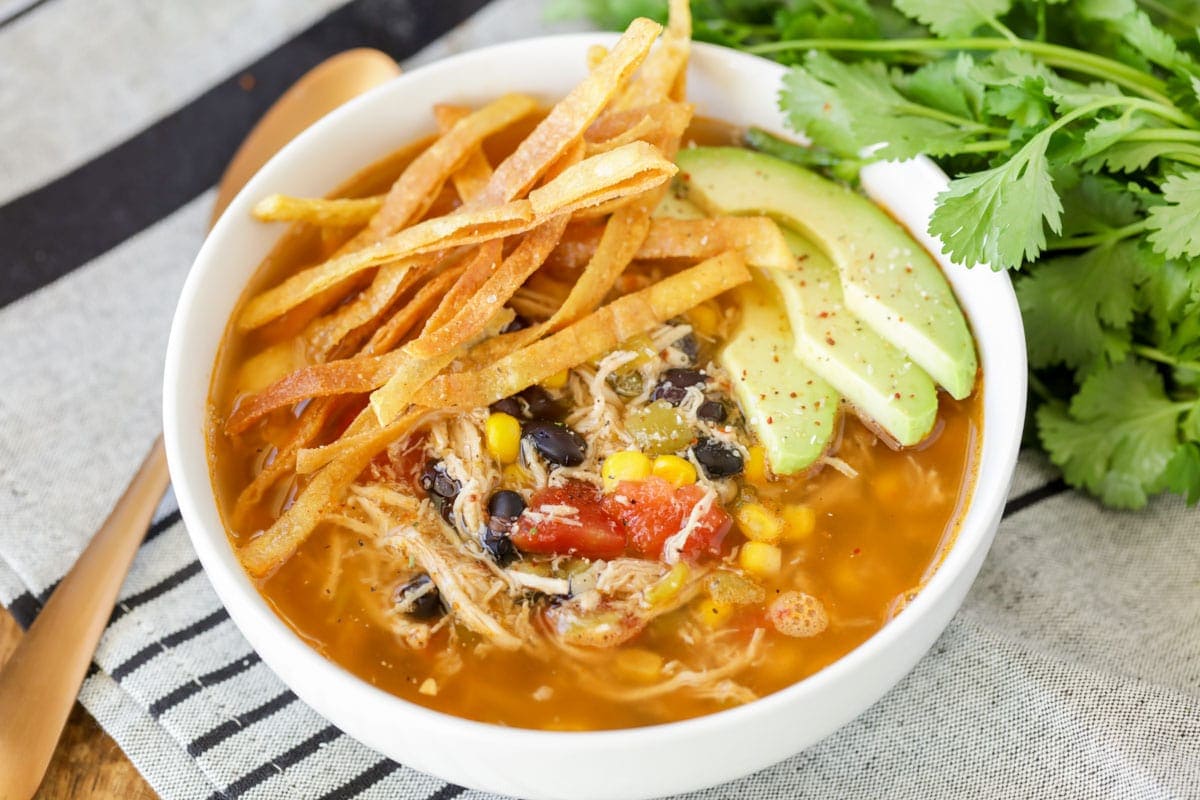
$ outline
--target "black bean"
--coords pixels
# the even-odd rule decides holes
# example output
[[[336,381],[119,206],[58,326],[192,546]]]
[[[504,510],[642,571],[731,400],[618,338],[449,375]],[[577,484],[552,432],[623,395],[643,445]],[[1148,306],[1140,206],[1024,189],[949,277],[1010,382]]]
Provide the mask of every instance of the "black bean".
[[[696,414],[697,418],[711,422],[717,423],[724,422],[728,415],[728,411],[725,405],[721,402],[717,400],[705,400],[697,409]]]
[[[517,554],[516,550],[511,540],[510,531],[512,521],[508,518],[493,517],[480,533],[480,543],[485,550],[499,566],[506,566],[514,560]],[[509,527],[501,528],[494,525],[497,520],[503,520]]]
[[[528,410],[528,417],[535,420],[560,420],[565,414],[565,409],[543,388],[537,385],[533,385],[519,392],[519,398],[523,400]]]
[[[529,321],[519,314],[516,314],[512,320],[500,330],[501,334],[518,331],[529,327]]]
[[[511,519],[515,519],[525,510],[526,504],[522,496],[517,492],[510,490],[502,490],[494,493],[489,500],[488,507],[488,512],[491,516]]]
[[[682,353],[687,359],[689,364],[696,364],[699,356],[699,343],[694,334],[690,333],[673,343],[672,347]]]
[[[525,417],[526,412],[520,400],[516,397],[507,397],[493,403],[490,407],[491,412],[508,414],[519,420]]]
[[[396,587],[393,596],[395,604],[400,611],[418,619],[430,619],[442,615],[443,609],[439,591],[427,574],[422,573]]]
[[[671,368],[663,372],[651,396],[651,400],[664,400],[674,405],[679,405],[686,396],[686,389],[692,386],[702,386],[707,382],[707,378],[703,373],[696,370],[681,368]]]
[[[710,438],[703,438],[691,447],[691,452],[702,467],[707,477],[711,479],[731,476],[742,472],[744,467],[743,457],[738,450],[718,440]]]
[[[538,421],[527,424],[524,429],[524,437],[529,439],[539,454],[549,462],[557,465],[570,467],[577,466],[585,460],[587,449],[586,441],[576,432],[562,423]]]
[[[452,499],[457,496],[461,488],[460,484],[446,473],[444,463],[431,461],[426,464],[425,469],[420,478],[421,487],[431,495],[435,495],[448,499]]]

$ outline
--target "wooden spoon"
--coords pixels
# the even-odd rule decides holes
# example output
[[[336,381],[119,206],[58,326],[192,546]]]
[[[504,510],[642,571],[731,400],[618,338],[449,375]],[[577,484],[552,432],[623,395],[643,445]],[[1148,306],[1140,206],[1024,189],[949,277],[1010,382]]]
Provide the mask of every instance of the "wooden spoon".
[[[50,598],[0,673],[0,800],[23,800],[33,797],[45,773],[99,639],[109,619],[120,588],[169,480],[161,434],[110,514]],[[301,77],[267,112],[240,146],[220,181],[211,224],[215,222],[242,186],[271,156],[320,117],[358,95],[396,76],[400,69],[390,57],[373,49],[354,49],[329,58]]]

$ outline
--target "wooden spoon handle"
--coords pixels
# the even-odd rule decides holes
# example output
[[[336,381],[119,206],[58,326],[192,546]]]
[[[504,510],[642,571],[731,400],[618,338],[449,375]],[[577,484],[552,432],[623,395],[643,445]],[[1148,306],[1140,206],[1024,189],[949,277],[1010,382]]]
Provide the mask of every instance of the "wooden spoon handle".
[[[34,795],[51,758],[97,644],[111,614],[121,585],[169,481],[161,435],[155,442],[126,491],[70,571],[61,582],[0,673],[0,800],[24,800]]]

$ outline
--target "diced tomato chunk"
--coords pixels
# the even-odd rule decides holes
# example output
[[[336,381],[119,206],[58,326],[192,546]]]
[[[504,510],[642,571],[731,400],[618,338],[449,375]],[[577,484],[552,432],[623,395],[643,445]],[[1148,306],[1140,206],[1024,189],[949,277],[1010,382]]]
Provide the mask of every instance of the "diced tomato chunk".
[[[604,496],[603,503],[609,514],[625,527],[629,546],[635,553],[648,558],[660,558],[666,540],[682,529],[695,506],[704,495],[703,489],[696,485],[687,485],[677,488],[667,481],[655,476],[641,481],[622,482],[615,490]],[[697,526],[685,543],[682,554],[686,559],[694,560],[705,554],[720,555],[722,543],[732,524],[731,517],[715,502],[700,519]]]
[[[570,482],[561,487],[551,487],[535,492],[526,510],[519,518],[511,537],[514,544],[524,552],[581,556],[586,558],[611,559],[623,555],[626,547],[626,537],[620,526],[607,512],[601,502],[601,495],[595,487],[581,482]],[[565,514],[560,510],[546,507],[563,506],[575,509],[573,513]]]

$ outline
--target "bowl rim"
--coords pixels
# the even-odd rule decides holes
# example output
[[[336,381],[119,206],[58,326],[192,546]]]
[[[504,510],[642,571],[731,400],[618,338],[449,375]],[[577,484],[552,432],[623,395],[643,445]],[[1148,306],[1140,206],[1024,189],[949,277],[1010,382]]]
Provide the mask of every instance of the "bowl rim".
[[[580,745],[663,745],[667,736],[677,740],[705,734],[739,720],[765,714],[816,693],[857,670],[920,623],[953,589],[955,580],[992,541],[994,524],[1005,504],[1019,445],[1025,398],[1025,369],[1009,385],[986,384],[976,476],[953,542],[915,598],[900,613],[856,647],[822,669],[778,691],[742,705],[693,718],[638,727],[587,731],[552,731],[513,727],[478,721],[427,708],[373,686],[309,646],[270,607],[238,563],[223,525],[214,530],[202,523],[204,505],[216,512],[215,492],[209,474],[207,433],[183,427],[180,410],[185,399],[178,391],[186,353],[204,314],[197,296],[219,264],[224,242],[238,225],[249,224],[248,213],[253,202],[281,172],[295,171],[294,155],[386,94],[402,92],[405,86],[426,80],[469,59],[482,60],[519,52],[524,56],[542,49],[576,45],[580,54],[591,44],[612,44],[618,34],[587,32],[543,36],[500,43],[460,53],[408,71],[331,112],[275,154],[242,189],[207,236],[189,271],[173,318],[167,349],[163,388],[164,433],[170,472],[185,528],[214,590],[247,641],[282,681],[306,698],[291,676],[305,670],[356,702],[377,703],[381,713],[403,714],[425,726],[477,737],[503,736],[510,742],[534,744],[543,750],[575,749]],[[996,280],[1001,286],[988,311],[1008,323],[1008,334],[1017,337],[1024,367],[1024,337],[1016,298],[1006,274]],[[696,42],[693,53],[704,60],[728,60],[744,69],[747,61],[768,66],[781,77],[785,69],[774,62],[724,47]],[[1002,392],[1016,401],[1015,424],[1007,430],[994,430],[987,420],[986,401],[993,392]],[[945,175],[927,158],[906,162],[945,181]],[[1004,475],[984,476],[988,453],[995,453]],[[969,318],[982,365],[989,361],[978,326]],[[980,495],[985,477],[997,482],[990,492]],[[208,386],[216,362],[204,366]],[[199,439],[200,458],[191,452]],[[949,275],[957,295],[962,291]]]

